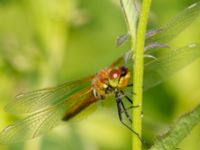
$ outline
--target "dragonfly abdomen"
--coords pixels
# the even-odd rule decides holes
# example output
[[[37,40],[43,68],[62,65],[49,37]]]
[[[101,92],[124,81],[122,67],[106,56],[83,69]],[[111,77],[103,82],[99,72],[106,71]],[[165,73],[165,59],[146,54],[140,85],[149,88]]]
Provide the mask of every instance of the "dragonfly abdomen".
[[[66,121],[74,117],[75,116],[87,107],[98,100],[94,95],[93,95],[92,90],[87,97],[76,104],[75,104],[70,108],[68,110],[65,114],[63,118],[61,119],[64,121]]]

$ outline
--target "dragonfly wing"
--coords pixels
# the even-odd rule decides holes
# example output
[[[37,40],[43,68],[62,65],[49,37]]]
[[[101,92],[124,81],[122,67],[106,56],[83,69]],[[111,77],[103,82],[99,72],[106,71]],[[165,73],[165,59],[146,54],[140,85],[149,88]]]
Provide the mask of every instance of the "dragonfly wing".
[[[146,34],[146,38],[150,39],[154,41],[164,42],[168,42],[178,35],[180,33],[196,20],[200,14],[200,2],[198,2],[193,4],[180,13],[174,17],[167,23],[162,27],[158,29],[155,30],[151,30]]]
[[[185,29],[197,19],[200,14],[200,2],[198,2],[191,5],[184,10],[180,13],[174,17],[167,23],[163,26],[157,29],[148,30],[146,34],[146,39],[147,41],[162,42],[168,42],[170,41]],[[121,45],[125,42],[126,42],[129,36],[131,36],[128,34],[124,34],[126,35],[119,36],[117,39],[117,45]]]
[[[59,124],[63,120],[64,116],[68,115],[68,118],[70,115],[70,118],[75,116],[78,113],[91,104],[97,100],[98,99],[92,98],[91,94],[92,96],[93,94],[91,88],[85,88],[79,92],[74,95],[70,97],[65,101],[57,104],[55,105],[32,114],[26,118],[22,120],[17,122],[14,124],[9,126],[3,130],[0,134],[0,143],[6,144],[13,143],[26,140],[29,139],[34,138],[47,132]],[[78,108],[77,105],[78,106],[79,106],[84,103],[88,103],[83,106]],[[80,109],[75,111],[74,108]]]
[[[14,124],[7,127],[0,133],[0,143],[5,144],[13,143],[22,141],[33,138],[37,137],[39,135],[43,134],[59,124],[64,113],[62,112],[63,110],[63,108],[59,108],[54,106],[55,107],[53,107],[40,111],[29,116],[23,120],[19,121]]]
[[[112,68],[126,64],[125,61],[124,57],[122,56],[120,57],[111,64],[108,68]]]
[[[93,77],[86,77],[86,78],[79,80],[65,83],[56,87],[43,89],[25,93],[19,94],[16,98],[16,99],[11,101],[6,105],[5,110],[6,111],[14,114],[25,113],[32,113],[48,107],[50,107],[56,104],[66,100],[69,97],[75,93],[79,91],[85,87],[90,85],[91,84],[90,82],[92,78]]]
[[[165,55],[157,59],[145,64],[144,77],[144,90],[146,90],[155,86],[162,82],[174,74],[200,57],[200,45],[196,44],[190,44],[188,45],[183,47],[172,51],[168,51]]]
[[[72,118],[76,116],[83,110],[98,100],[94,95],[91,88],[87,88],[89,89],[84,90],[81,92],[70,97],[71,100],[69,100],[64,103],[66,106],[70,106],[65,112],[65,113],[62,119],[63,121],[67,121]]]

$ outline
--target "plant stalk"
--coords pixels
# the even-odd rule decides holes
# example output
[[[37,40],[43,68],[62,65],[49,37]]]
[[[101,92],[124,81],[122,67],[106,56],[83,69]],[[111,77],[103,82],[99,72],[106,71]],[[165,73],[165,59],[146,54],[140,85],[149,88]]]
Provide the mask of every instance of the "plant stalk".
[[[143,69],[144,69],[143,65],[145,40],[145,36],[148,19],[148,16],[150,8],[151,0],[143,0],[142,4],[141,13],[140,13],[138,25],[136,37],[136,44],[133,38],[132,39],[132,48],[134,48],[134,52],[133,59],[134,60],[133,67],[133,76],[134,74],[133,81],[133,92],[136,94],[133,94],[133,105],[135,106],[139,106],[139,107],[135,109],[134,108],[132,113],[133,119],[132,117],[133,122],[132,127],[134,131],[138,133],[141,138],[142,136],[142,116],[141,118],[142,112],[142,107],[143,87]],[[142,141],[134,134],[133,133],[132,143],[133,141],[132,149],[135,150],[141,150],[142,148]],[[130,35],[133,36],[135,35]]]

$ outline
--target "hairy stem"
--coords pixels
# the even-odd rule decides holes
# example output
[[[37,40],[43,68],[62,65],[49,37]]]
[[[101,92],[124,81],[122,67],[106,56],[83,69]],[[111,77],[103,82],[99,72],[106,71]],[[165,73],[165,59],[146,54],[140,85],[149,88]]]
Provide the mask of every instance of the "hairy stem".
[[[132,127],[135,132],[135,133],[133,133],[133,147],[131,147],[135,150],[141,150],[142,148],[141,138],[142,122],[141,116],[142,110],[142,99],[143,79],[143,60],[144,54],[143,56],[145,41],[145,35],[147,23],[151,0],[143,0],[141,14],[139,17],[139,21],[138,30],[137,28],[138,10],[136,4],[136,0],[122,0],[120,1],[124,12],[126,21],[128,28],[129,33],[131,37],[132,47],[131,45],[132,50],[135,50],[135,55],[133,55],[134,64],[133,67],[133,76],[134,74],[133,85],[134,85],[133,92],[136,93],[133,97],[134,101],[134,106],[140,106],[140,107],[133,109],[133,123]],[[136,133],[138,133],[140,137],[138,139],[138,135]]]
[[[134,53],[133,58],[134,62],[133,67],[133,76],[134,74],[133,83],[134,83],[133,92],[135,93],[133,96],[134,101],[133,105],[136,106],[141,106],[136,109],[133,109],[133,123],[132,127],[134,131],[136,131],[141,137],[142,133],[142,120],[141,116],[142,112],[142,107],[143,87],[143,64],[144,52],[145,40],[145,36],[148,18],[148,14],[150,9],[151,0],[143,0],[141,11],[141,13],[139,17],[138,27],[137,31],[135,47],[133,43]],[[140,150],[142,149],[142,145],[141,141],[136,137],[138,136],[133,135],[133,145],[132,149],[135,150]],[[134,41],[131,42],[134,43]]]

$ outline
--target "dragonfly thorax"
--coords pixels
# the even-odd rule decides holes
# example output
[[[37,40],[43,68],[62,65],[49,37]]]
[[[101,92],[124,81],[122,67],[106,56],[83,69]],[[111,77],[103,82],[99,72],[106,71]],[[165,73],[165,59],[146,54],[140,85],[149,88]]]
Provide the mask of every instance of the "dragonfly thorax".
[[[126,87],[127,87],[130,77],[130,73],[127,67],[121,66],[122,67],[114,68],[110,68],[104,69],[98,72],[94,78],[93,77],[92,84],[94,96],[100,98],[104,98],[108,95],[113,93],[117,90],[121,90]]]

